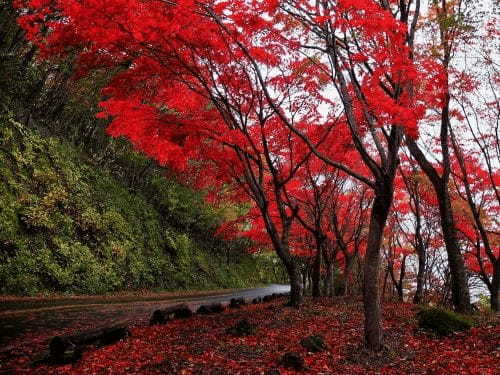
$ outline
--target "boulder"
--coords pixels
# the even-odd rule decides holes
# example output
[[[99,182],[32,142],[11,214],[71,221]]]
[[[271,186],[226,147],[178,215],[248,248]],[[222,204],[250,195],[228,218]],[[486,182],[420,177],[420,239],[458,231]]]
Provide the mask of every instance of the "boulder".
[[[247,319],[245,319],[238,321],[234,326],[226,329],[226,333],[238,336],[244,336],[251,335],[255,334],[257,330],[257,326],[254,324],[250,323]]]
[[[108,326],[96,329],[85,331],[70,335],[56,336],[49,342],[49,356],[41,362],[49,364],[60,364],[76,362],[81,357],[82,353],[90,347],[95,346],[99,347],[113,344],[114,343],[131,335],[127,325],[116,325],[114,326]]]
[[[305,363],[303,358],[298,354],[294,352],[288,352],[283,355],[280,360],[280,364],[285,367],[290,368],[291,368],[297,371],[301,371],[305,369]]]
[[[213,304],[200,306],[197,310],[196,313],[202,315],[206,315],[220,313],[224,311],[224,306],[220,303],[215,303]]]
[[[185,304],[179,304],[163,309],[159,309],[154,311],[150,319],[150,325],[164,324],[173,319],[185,318],[189,318],[193,315],[193,311]]]
[[[262,300],[264,303],[271,302],[273,300],[273,296],[271,295],[267,295],[263,297]]]
[[[232,308],[239,308],[244,305],[246,305],[246,302],[244,298],[233,298],[230,300],[230,304],[229,307]]]
[[[323,351],[327,349],[327,345],[326,345],[324,337],[321,335],[313,335],[305,338],[301,340],[300,344],[310,352],[315,353]]]

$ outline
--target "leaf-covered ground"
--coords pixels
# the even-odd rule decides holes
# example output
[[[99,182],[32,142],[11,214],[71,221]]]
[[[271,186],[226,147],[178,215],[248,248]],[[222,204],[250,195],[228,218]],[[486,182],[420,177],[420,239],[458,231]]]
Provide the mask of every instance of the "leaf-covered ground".
[[[386,304],[384,308],[384,324],[387,346],[380,356],[368,356],[360,347],[363,326],[361,304],[357,302],[348,303],[324,299],[316,302],[310,301],[300,309],[283,307],[283,299],[269,304],[254,305],[212,316],[198,316],[185,320],[172,321],[166,325],[149,327],[142,325],[133,327],[131,337],[114,345],[88,351],[77,364],[55,367],[31,367],[29,355],[42,349],[45,340],[35,341],[25,354],[0,366],[0,374],[9,367],[13,373],[32,374],[269,374],[293,374],[297,373],[320,374],[498,374],[500,359],[500,327],[494,323],[495,319],[486,320],[468,332],[445,338],[436,338],[417,330],[414,306],[409,304]],[[305,336],[319,334],[325,337],[328,350],[317,353],[310,353],[299,343]],[[226,333],[226,329],[244,318],[257,325],[257,332],[253,335],[241,337]],[[280,359],[286,352],[295,352],[304,358],[306,369],[300,372],[280,365]]]
[[[249,289],[223,289],[207,291],[147,292],[124,292],[111,295],[79,296],[26,297],[6,296],[0,296],[0,362],[4,353],[20,354],[18,348],[30,348],[33,338],[45,342],[49,337],[123,322],[138,324],[146,323],[153,311],[171,304],[183,302],[188,303],[194,306],[246,295],[250,298],[260,295],[282,292],[284,287],[277,285],[269,285],[265,287]]]

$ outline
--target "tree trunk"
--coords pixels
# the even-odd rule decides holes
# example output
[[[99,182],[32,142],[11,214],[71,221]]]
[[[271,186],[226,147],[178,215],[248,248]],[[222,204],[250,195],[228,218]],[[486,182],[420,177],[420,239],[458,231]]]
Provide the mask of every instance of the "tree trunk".
[[[351,280],[351,273],[354,262],[355,257],[353,256],[348,256],[345,260],[344,282],[343,296],[347,296],[350,292]]]
[[[450,273],[448,268],[444,279],[444,285],[441,287],[442,291],[442,296],[441,305],[447,306],[448,305],[452,305],[453,301],[450,301],[449,295],[450,293]]]
[[[446,185],[445,187],[435,188],[438,196],[441,223],[445,245],[447,253],[451,279],[451,288],[453,304],[456,310],[461,313],[471,313],[470,297],[465,266],[463,257],[460,251],[456,235],[456,231],[448,188]]]
[[[396,294],[398,297],[398,301],[403,301],[403,292],[402,283],[401,283],[397,280],[396,279],[394,273],[394,268],[392,262],[388,264],[388,273],[390,276],[392,283],[393,287],[392,288],[392,296],[393,298]]]
[[[423,299],[423,293],[425,278],[425,269],[426,267],[425,250],[420,248],[419,244],[417,247],[418,265],[417,278],[417,282],[416,291],[413,300],[413,304],[420,304]]]
[[[387,281],[389,276],[389,269],[387,266],[385,273],[383,285],[382,290],[382,299],[385,300],[386,300],[387,285]]]
[[[400,269],[400,274],[398,284],[398,297],[400,302],[404,302],[404,287],[403,289],[404,284],[404,280],[406,272],[406,259],[407,255],[403,256],[403,257]]]
[[[451,284],[452,300],[455,310],[462,313],[471,313],[470,297],[464,261],[458,244],[455,225],[449,192],[448,182],[451,171],[448,147],[448,127],[450,122],[449,117],[449,106],[450,96],[446,95],[445,103],[442,112],[440,141],[443,158],[442,165],[443,171],[440,177],[435,168],[430,164],[423,153],[419,148],[415,141],[407,136],[407,143],[409,150],[431,182],[433,186],[438,199],[441,225],[447,254],[451,277]]]
[[[298,307],[302,303],[303,297],[303,290],[301,282],[300,272],[298,268],[297,264],[292,257],[288,256],[289,257],[281,257],[282,260],[288,275],[291,290],[290,291],[290,300],[288,304],[290,306]],[[278,255],[285,253],[281,250]]]
[[[325,258],[326,268],[326,273],[324,287],[324,295],[330,297],[334,294],[332,290],[333,288],[333,277],[334,273],[333,270],[333,261],[329,261]]]
[[[392,200],[392,186],[378,186],[375,196],[371,213],[364,267],[363,298],[364,305],[365,327],[365,345],[369,350],[378,351],[382,349],[382,334],[379,281],[380,263],[380,250],[384,229]]]
[[[322,239],[316,239],[317,249],[313,266],[312,273],[312,294],[313,298],[317,298],[321,296],[321,291],[320,287],[321,275],[322,253]]]
[[[498,260],[497,260],[494,265],[494,269],[492,279],[491,287],[490,292],[491,296],[491,300],[490,302],[492,311],[496,312],[500,312],[500,261]]]
[[[404,300],[404,296],[403,289],[400,285],[396,285],[397,294],[398,296],[398,300],[399,302],[403,302]]]
[[[302,289],[300,273],[297,263],[294,258],[290,255],[288,245],[288,240],[281,240],[277,239],[276,232],[273,230],[268,230],[268,233],[270,233],[275,249],[285,268],[287,272],[290,284],[291,289],[290,294],[290,300],[288,304],[290,306],[298,307],[302,303],[303,295],[303,289]],[[269,228],[273,228],[270,225]]]
[[[291,289],[290,296],[290,300],[289,305],[296,307],[300,306],[303,300],[303,289],[302,289],[300,273],[295,263],[291,262],[293,263],[286,265],[286,267],[289,277]]]

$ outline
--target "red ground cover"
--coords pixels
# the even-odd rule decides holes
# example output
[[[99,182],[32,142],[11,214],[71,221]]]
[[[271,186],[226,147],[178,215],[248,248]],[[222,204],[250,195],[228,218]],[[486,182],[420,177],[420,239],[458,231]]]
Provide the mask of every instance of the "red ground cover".
[[[87,352],[77,364],[57,367],[29,367],[30,359],[26,357],[17,358],[3,365],[3,369],[11,368],[13,373],[26,374],[207,374],[211,375],[234,374],[407,374],[499,374],[500,354],[500,327],[490,322],[464,333],[445,338],[436,338],[417,330],[415,317],[416,309],[412,304],[386,304],[384,308],[384,321],[387,347],[380,356],[368,356],[360,347],[363,328],[361,304],[357,302],[349,303],[325,299],[315,302],[308,300],[306,305],[300,309],[282,307],[283,301],[245,307],[212,316],[198,316],[185,320],[174,321],[162,326],[137,326],[132,329],[132,337],[114,345]],[[329,350],[319,353],[309,353],[300,344],[301,338],[318,333],[325,337]],[[239,337],[228,334],[224,330],[244,318],[257,325],[258,329],[255,335]],[[285,352],[295,352],[304,358],[307,369],[300,372],[280,366],[280,359]]]

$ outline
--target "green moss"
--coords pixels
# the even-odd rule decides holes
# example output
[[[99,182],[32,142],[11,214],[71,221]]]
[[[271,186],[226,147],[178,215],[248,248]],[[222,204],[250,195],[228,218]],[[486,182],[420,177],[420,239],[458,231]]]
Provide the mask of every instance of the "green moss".
[[[157,175],[139,191],[132,190],[104,168],[96,168],[89,159],[76,148],[54,138],[44,137],[5,116],[0,118],[0,174],[2,181],[0,188],[0,292],[29,295],[45,292],[96,294],[128,289],[205,289],[221,287],[247,287],[274,280],[272,262],[267,258],[244,254],[244,246],[227,244],[213,238],[213,232],[220,218],[214,210],[203,203],[199,194]],[[134,154],[131,159],[139,163],[143,161]]]
[[[418,319],[419,327],[425,330],[435,333],[436,335],[443,336],[459,331],[464,331],[470,329],[473,325],[473,320],[468,317],[440,308],[435,307],[431,308],[423,308],[418,314]]]

